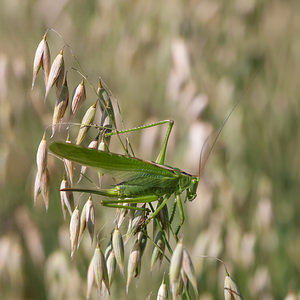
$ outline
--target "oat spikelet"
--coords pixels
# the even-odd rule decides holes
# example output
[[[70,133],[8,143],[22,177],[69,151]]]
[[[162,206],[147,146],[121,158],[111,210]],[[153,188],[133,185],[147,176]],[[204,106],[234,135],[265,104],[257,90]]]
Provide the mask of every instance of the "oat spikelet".
[[[141,256],[140,246],[139,241],[140,240],[136,239],[131,252],[129,256],[128,262],[127,277],[126,289],[126,293],[128,293],[128,289],[132,278],[138,276],[137,271]]]
[[[109,282],[109,286],[111,287],[114,277],[116,269],[116,264],[117,266],[115,255],[113,249],[110,250],[106,260],[108,275]]]
[[[86,98],[86,94],[84,80],[82,80],[80,84],[76,87],[73,93],[71,109],[71,113],[73,117],[77,112],[85,100]]]
[[[133,220],[128,225],[128,229],[126,234],[125,245],[131,237],[139,230],[140,224],[142,224],[145,217],[145,212],[140,210],[135,212]],[[143,209],[145,206],[146,205],[143,205]]]
[[[108,118],[108,124],[115,124],[115,118],[114,109],[109,95],[105,88],[104,88],[102,84],[101,79],[99,79],[99,85],[97,90],[97,94],[100,100],[101,105],[100,107],[103,112],[102,117],[101,124],[106,127],[105,123],[107,120]]]
[[[171,293],[172,291],[173,296],[177,294],[177,285],[179,284],[180,274],[182,264],[183,254],[183,247],[182,242],[180,239],[173,252],[173,253],[170,264],[169,272],[169,276],[171,288]]]
[[[97,286],[98,290],[98,295],[100,295],[101,291],[103,275],[102,272],[102,268],[101,264],[103,263],[101,259],[101,257],[100,246],[98,242],[94,252],[93,261],[93,265],[95,282]]]
[[[115,228],[115,229],[112,236],[112,244],[114,251],[116,259],[118,265],[122,275],[124,275],[124,245],[122,236],[118,228]]]
[[[91,292],[94,281],[95,280],[94,275],[94,271],[93,264],[94,266],[93,259],[94,258],[92,258],[89,265],[87,275],[87,288],[86,299],[88,300],[90,297]]]
[[[36,50],[34,60],[33,67],[32,88],[33,88],[35,83],[36,77],[41,67],[44,69],[44,73],[45,83],[47,85],[50,69],[51,61],[50,57],[50,53],[47,41],[46,42],[47,31],[39,44]]]
[[[76,145],[79,145],[82,141],[84,138],[90,127],[90,126],[94,120],[96,112],[96,106],[97,102],[95,102],[86,112],[82,119],[81,125],[79,130],[76,142]]]
[[[62,86],[64,74],[64,67],[63,48],[58,55],[57,55],[52,64],[49,75],[46,87],[45,99],[46,99],[52,86],[56,83],[57,83],[57,94],[60,94],[60,90]]]
[[[190,256],[186,249],[183,249],[183,250],[182,269],[191,283],[192,283],[193,286],[198,296],[197,280],[195,273],[194,267]]]
[[[116,211],[116,216],[115,214],[114,223],[118,226],[116,227],[120,228],[128,212],[128,209],[122,208],[118,208]],[[124,203],[125,206],[129,205],[129,203]],[[103,175],[101,174],[100,174],[101,176]],[[99,177],[99,172],[98,175]],[[99,178],[101,178],[100,176]]]
[[[78,242],[77,248],[79,247],[83,234],[84,231],[86,227],[86,214],[87,202],[86,202],[82,210],[80,218],[80,229],[79,233]]]
[[[43,173],[47,166],[47,144],[46,140],[45,133],[44,133],[43,137],[39,145],[36,157],[36,161],[37,165],[38,173],[41,174]]]
[[[160,287],[158,291],[157,298],[157,300],[166,300],[168,297],[168,293],[167,286],[166,286],[164,278],[163,279],[163,280]]]
[[[68,210],[71,217],[72,213],[72,206],[74,202],[73,198],[73,194],[72,191],[63,191],[63,189],[67,189],[71,187],[70,186],[68,180],[67,180],[65,175],[64,174],[60,187],[60,193],[61,203],[64,219],[65,221],[66,217],[66,207]]]
[[[95,249],[93,260],[93,266],[94,270],[95,280],[98,290],[98,294],[100,295],[102,286],[102,281],[103,281],[108,292],[109,293],[110,293],[109,282],[108,277],[106,263],[103,254],[101,250],[98,242],[97,245]]]
[[[80,213],[78,207],[79,206],[76,206],[71,217],[70,226],[70,232],[71,250],[71,258],[73,257],[78,241],[79,232],[80,226]]]
[[[69,100],[69,94],[67,82],[67,75],[66,73],[64,85],[61,90],[60,97],[58,98],[57,99],[54,110],[52,124],[52,138],[54,134],[56,129],[57,124],[61,121],[64,116]]]
[[[225,300],[243,300],[242,294],[240,292],[235,282],[233,281],[229,275],[228,273],[225,278],[224,285],[224,296]]]
[[[88,231],[90,235],[91,241],[92,244],[94,236],[95,216],[94,207],[92,199],[92,197],[90,196],[86,204],[86,224]]]
[[[150,265],[150,270],[152,271],[154,265],[158,259],[162,260],[164,251],[165,249],[165,243],[163,239],[161,231],[159,231],[156,236],[155,241],[156,246],[154,246],[152,253],[152,255]]]

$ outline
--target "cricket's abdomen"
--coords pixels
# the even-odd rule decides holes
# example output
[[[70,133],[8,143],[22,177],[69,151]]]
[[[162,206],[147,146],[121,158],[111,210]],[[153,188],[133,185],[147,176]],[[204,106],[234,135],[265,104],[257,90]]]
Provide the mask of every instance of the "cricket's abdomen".
[[[137,196],[146,195],[155,195],[160,196],[173,194],[178,188],[178,180],[173,178],[172,180],[155,180],[152,178],[147,178],[149,179],[144,178],[142,183],[141,179],[132,181],[125,182],[117,185],[114,189],[118,190],[119,197],[124,198],[133,198]]]

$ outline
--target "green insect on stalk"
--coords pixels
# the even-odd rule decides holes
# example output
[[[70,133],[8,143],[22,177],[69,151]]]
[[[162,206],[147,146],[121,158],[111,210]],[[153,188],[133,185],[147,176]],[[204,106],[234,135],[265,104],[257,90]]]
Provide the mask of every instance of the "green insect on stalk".
[[[155,162],[144,160],[126,155],[111,153],[60,142],[55,142],[50,145],[50,150],[55,154],[59,156],[86,166],[95,167],[102,173],[110,174],[114,177],[123,180],[112,188],[108,189],[96,189],[96,190],[76,188],[72,188],[72,191],[86,192],[103,196],[115,199],[109,200],[103,200],[102,205],[110,207],[125,207],[130,209],[150,211],[146,208],[128,206],[132,203],[149,203],[159,200],[159,204],[155,211],[147,218],[148,222],[158,214],[161,209],[165,206],[170,197],[174,195],[175,200],[180,216],[180,223],[175,232],[176,239],[180,229],[184,222],[184,215],[182,203],[182,198],[184,193],[184,201],[191,201],[195,199],[200,176],[200,167],[198,175],[192,175],[173,167],[165,166],[164,163],[167,145],[174,122],[169,120],[159,122],[128,130],[108,132],[108,136],[125,133],[168,123],[168,128],[162,149]],[[224,122],[217,134],[213,143],[213,147],[224,125],[234,109],[234,107]]]

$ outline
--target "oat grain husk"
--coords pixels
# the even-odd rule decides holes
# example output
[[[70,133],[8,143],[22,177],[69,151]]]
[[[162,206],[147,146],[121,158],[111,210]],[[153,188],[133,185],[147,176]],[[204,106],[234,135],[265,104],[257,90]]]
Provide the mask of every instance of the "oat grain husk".
[[[96,108],[97,102],[95,102],[86,112],[82,119],[81,125],[78,133],[76,141],[76,145],[80,145],[87,133],[90,128],[90,126],[93,122],[96,114]]]
[[[51,67],[46,87],[45,98],[46,99],[53,85],[56,84],[57,91],[57,95],[59,95],[63,83],[64,73],[64,67],[63,48],[58,55],[57,55],[52,64]]]

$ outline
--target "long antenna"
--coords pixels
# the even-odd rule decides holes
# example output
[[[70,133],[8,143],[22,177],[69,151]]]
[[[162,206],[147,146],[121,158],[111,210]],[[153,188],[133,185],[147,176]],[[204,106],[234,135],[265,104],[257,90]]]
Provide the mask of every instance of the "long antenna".
[[[219,128],[215,137],[213,141],[212,145],[209,150],[208,155],[207,157],[209,158],[210,155],[221,133],[225,125],[232,114],[236,108],[240,101],[237,101],[227,116],[222,123],[221,127]],[[206,145],[208,141],[211,136],[211,134],[208,136],[207,136],[201,149],[199,163],[199,169],[198,174],[199,178],[200,178],[202,170],[203,170],[206,164],[208,159],[204,162],[203,166],[202,163],[202,159],[204,154],[204,150]]]

